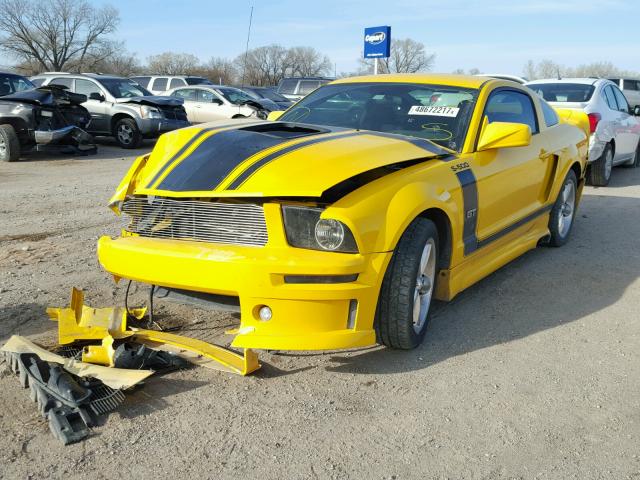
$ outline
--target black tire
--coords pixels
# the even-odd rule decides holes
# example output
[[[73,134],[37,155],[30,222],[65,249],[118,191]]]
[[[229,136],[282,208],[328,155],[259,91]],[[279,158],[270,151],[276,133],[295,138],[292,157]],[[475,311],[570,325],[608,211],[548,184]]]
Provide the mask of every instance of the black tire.
[[[438,271],[438,264],[439,243],[437,228],[432,221],[422,218],[417,218],[409,226],[403,234],[394,252],[384,277],[377,307],[375,325],[378,342],[395,349],[412,349],[418,346],[424,338],[432,309],[433,297],[435,290]],[[414,301],[418,289],[416,284],[421,259],[427,244],[432,244],[433,250],[434,273],[427,313],[422,323],[414,328]]]
[[[576,176],[572,169],[570,170],[565,179],[550,214],[549,223],[550,238],[547,244],[553,247],[559,247],[567,243],[572,230],[575,219],[577,207],[577,192],[578,184]],[[570,187],[572,198],[565,198],[565,192],[569,184],[573,185]],[[570,215],[567,215],[567,206],[571,208]],[[566,200],[571,200],[572,204],[567,205]],[[566,221],[569,221],[568,228],[564,226]],[[562,221],[560,216],[563,217]]]
[[[601,156],[596,161],[592,162],[589,168],[589,176],[591,185],[596,186],[607,186],[609,182],[613,165],[613,149],[611,144],[607,144]]]
[[[634,158],[628,162],[624,164],[623,165],[628,168],[636,168],[640,167],[640,143],[639,141]]]
[[[0,125],[0,161],[13,162],[18,161],[20,157],[20,143],[17,135],[12,125]]]
[[[114,131],[113,133],[116,140],[120,147],[127,149],[131,149],[139,147],[142,142],[142,136],[135,121],[131,118],[124,118],[117,121],[114,127]]]

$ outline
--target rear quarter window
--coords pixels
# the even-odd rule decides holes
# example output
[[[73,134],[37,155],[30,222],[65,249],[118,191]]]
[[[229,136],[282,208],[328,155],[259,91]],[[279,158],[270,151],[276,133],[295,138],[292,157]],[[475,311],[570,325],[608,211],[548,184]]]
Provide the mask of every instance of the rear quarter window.
[[[545,101],[541,100],[540,102],[546,126],[549,127],[559,124],[559,119],[558,115],[554,109]]]
[[[143,87],[146,88],[148,87],[151,77],[147,76],[142,76],[140,77],[131,77],[133,78],[130,78]]]
[[[169,88],[174,88],[184,86],[188,84],[184,81],[184,80],[176,78],[172,79],[171,79]]]
[[[165,76],[160,78],[156,78],[153,82],[151,89],[157,91],[162,91],[167,90],[167,86],[168,80]]]
[[[298,80],[292,79],[285,79],[280,82],[278,89],[279,94],[280,93],[289,94],[294,94],[298,83]]]

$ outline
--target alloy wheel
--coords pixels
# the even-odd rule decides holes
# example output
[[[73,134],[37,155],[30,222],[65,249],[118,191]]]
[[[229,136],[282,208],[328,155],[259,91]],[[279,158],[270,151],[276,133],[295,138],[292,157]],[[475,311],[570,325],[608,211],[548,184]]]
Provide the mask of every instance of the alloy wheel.
[[[576,194],[574,182],[570,181],[564,185],[562,192],[562,203],[558,217],[558,232],[563,238],[567,235],[571,227],[573,221],[575,208]]]
[[[121,143],[125,144],[129,144],[132,142],[134,133],[132,128],[126,124],[121,124],[118,128],[117,136]]]
[[[419,333],[423,329],[426,321],[430,306],[435,282],[436,264],[436,252],[435,241],[430,238],[425,245],[422,254],[418,271],[414,295],[413,322],[414,332]]]

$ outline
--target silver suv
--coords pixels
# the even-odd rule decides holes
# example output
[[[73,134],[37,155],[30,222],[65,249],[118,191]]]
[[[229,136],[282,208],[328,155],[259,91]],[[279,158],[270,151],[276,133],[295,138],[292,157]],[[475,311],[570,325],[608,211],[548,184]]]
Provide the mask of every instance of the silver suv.
[[[211,81],[203,77],[193,76],[146,75],[130,77],[130,78],[154,94],[160,94],[174,88],[199,85],[214,85]]]
[[[88,100],[82,105],[91,113],[91,121],[86,130],[90,133],[97,136],[113,136],[121,147],[130,149],[138,147],[144,138],[154,138],[165,132],[189,126],[182,99],[170,97],[156,97],[132,80],[114,76],[91,74],[47,73],[30,78],[36,86],[49,85],[60,85],[75,93],[86,95]]]

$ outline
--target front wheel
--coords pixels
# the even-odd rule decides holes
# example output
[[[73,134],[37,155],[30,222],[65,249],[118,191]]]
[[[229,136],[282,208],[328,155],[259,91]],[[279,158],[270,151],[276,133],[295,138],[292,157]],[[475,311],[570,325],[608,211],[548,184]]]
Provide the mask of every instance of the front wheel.
[[[17,135],[12,125],[0,125],[0,161],[12,162],[20,160],[20,143]]]
[[[375,325],[378,341],[386,346],[397,349],[411,349],[416,347],[423,341],[428,323],[431,304],[436,282],[439,246],[438,234],[435,224],[428,219],[417,218],[409,226],[398,243],[384,277],[377,308]]]
[[[567,242],[572,229],[576,213],[577,199],[577,179],[574,172],[570,170],[565,180],[550,214],[549,223],[550,238],[548,244],[554,247],[558,247],[563,245]]]
[[[114,128],[114,135],[117,142],[122,148],[129,149],[137,148],[142,143],[142,136],[135,121],[130,118],[123,118],[117,122]]]

